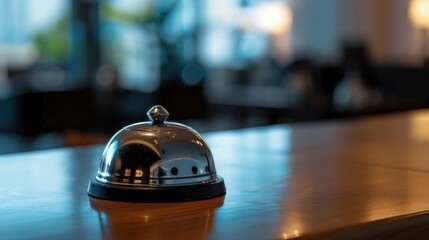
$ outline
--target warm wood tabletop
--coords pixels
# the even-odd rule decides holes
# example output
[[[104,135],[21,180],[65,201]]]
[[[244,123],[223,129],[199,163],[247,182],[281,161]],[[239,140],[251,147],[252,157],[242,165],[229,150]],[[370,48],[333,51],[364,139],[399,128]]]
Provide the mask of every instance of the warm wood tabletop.
[[[224,177],[227,190],[225,197],[202,201],[168,204],[147,204],[112,202],[89,198],[86,192],[89,179],[96,173],[103,146],[58,149],[14,154],[0,155],[0,239],[211,239],[285,239],[299,237],[350,238],[386,237],[414,238],[429,234],[429,117],[429,111],[418,111],[408,113],[392,114],[358,119],[284,125],[203,134],[212,149],[218,174]]]

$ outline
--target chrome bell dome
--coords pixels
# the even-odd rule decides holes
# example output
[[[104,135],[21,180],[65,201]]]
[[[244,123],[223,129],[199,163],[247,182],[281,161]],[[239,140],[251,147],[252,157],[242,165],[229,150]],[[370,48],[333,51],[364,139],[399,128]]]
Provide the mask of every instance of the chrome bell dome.
[[[155,105],[146,113],[150,121],[133,124],[125,127],[115,134],[108,143],[104,150],[99,168],[96,175],[89,183],[88,192],[90,196],[103,199],[136,202],[166,202],[189,201],[211,198],[225,194],[225,188],[223,180],[216,172],[212,155],[208,145],[196,131],[189,127],[179,123],[165,122],[170,114],[161,105]]]

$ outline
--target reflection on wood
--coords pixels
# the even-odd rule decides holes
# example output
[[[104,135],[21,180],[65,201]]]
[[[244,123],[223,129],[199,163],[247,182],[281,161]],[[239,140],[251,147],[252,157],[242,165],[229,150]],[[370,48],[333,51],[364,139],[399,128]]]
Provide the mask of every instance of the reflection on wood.
[[[212,199],[194,202],[158,204],[127,203],[107,201],[91,198],[90,201],[91,207],[98,212],[100,225],[104,239],[121,239],[126,234],[127,238],[146,239],[207,239],[211,231],[215,216],[215,209],[219,207],[223,204],[224,196]]]

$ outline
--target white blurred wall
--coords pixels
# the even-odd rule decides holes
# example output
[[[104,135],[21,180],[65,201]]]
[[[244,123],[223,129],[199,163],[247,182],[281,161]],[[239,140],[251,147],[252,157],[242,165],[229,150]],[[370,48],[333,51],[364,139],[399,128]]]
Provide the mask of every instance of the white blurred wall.
[[[294,18],[292,30],[292,47],[294,56],[306,55],[323,62],[335,62],[339,59],[344,41],[362,41],[367,42],[372,60],[377,63],[393,63],[411,65],[417,65],[421,63],[422,52],[422,38],[419,31],[411,24],[408,14],[409,0],[289,0],[293,11]]]

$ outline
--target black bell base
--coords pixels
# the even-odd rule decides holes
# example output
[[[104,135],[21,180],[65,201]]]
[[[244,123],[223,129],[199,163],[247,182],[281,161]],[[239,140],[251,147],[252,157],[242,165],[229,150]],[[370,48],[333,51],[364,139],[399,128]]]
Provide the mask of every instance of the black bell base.
[[[219,177],[217,181],[212,183],[207,183],[179,186],[157,187],[142,187],[108,184],[99,182],[94,178],[90,180],[88,188],[88,194],[92,197],[106,200],[126,202],[155,203],[162,203],[181,202],[194,201],[214,198],[225,194],[226,192],[223,178]]]

